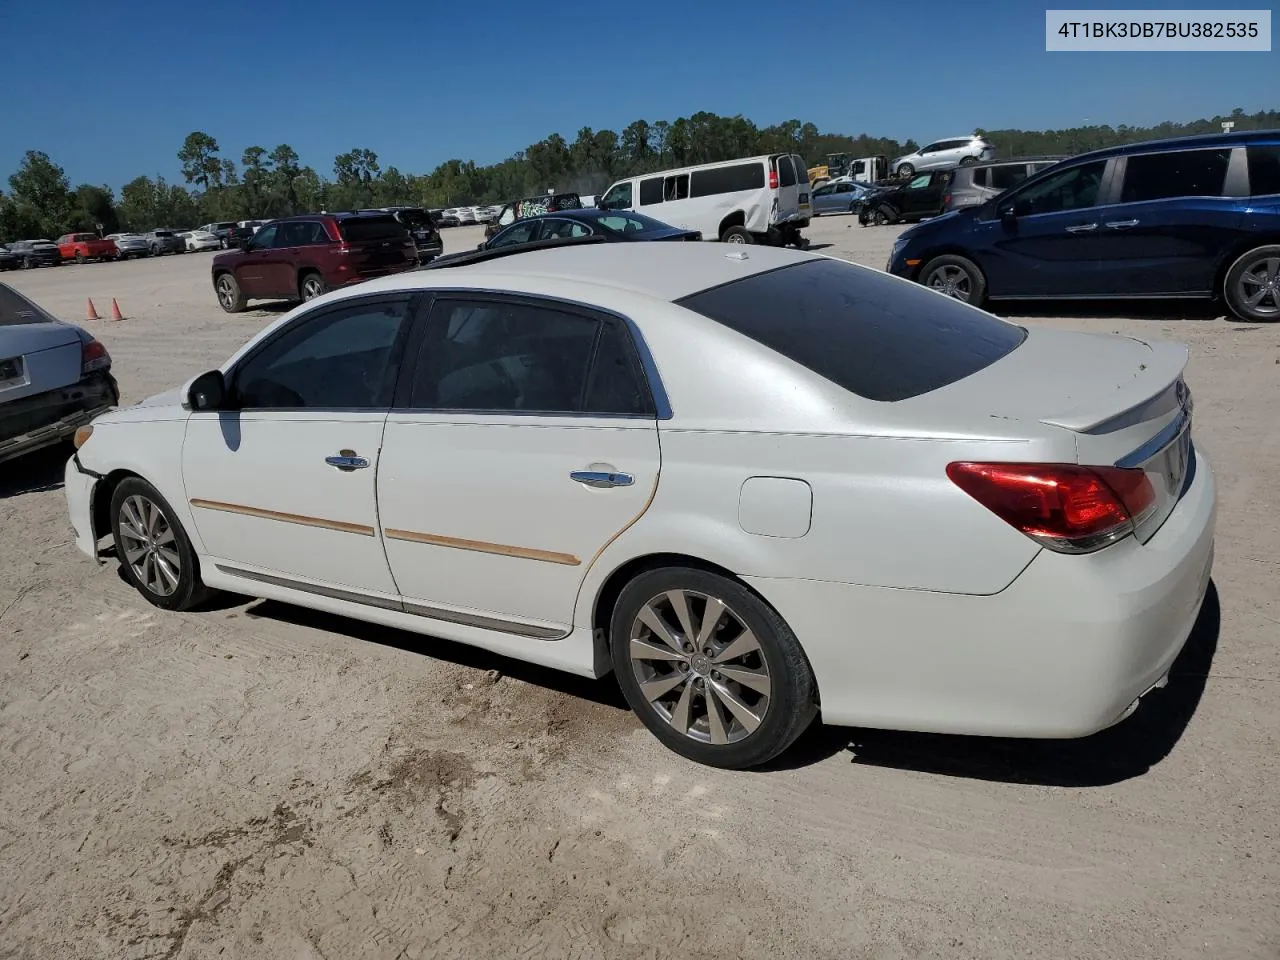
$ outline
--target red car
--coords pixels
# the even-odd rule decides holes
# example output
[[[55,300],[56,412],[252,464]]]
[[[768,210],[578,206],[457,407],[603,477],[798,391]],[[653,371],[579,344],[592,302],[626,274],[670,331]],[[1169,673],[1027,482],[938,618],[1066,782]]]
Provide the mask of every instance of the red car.
[[[241,242],[240,248],[215,255],[212,265],[212,281],[220,304],[226,312],[240,312],[250,299],[311,300],[332,289],[410,269],[417,264],[417,249],[408,231],[392,213],[309,214],[272,221]]]
[[[89,260],[103,260],[114,259],[118,252],[114,240],[101,238],[92,233],[75,233],[61,236],[56,242],[63,261],[74,260],[78,263],[83,263]]]

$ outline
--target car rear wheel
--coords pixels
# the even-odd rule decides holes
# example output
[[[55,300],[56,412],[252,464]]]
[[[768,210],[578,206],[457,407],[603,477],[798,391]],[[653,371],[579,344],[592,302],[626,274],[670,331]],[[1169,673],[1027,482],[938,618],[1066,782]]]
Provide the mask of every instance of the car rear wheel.
[[[738,244],[751,244],[755,241],[750,232],[743,227],[739,226],[728,227],[722,234],[721,237],[722,242]]]
[[[302,275],[299,288],[303,301],[311,301],[327,292],[327,286],[323,278],[319,273],[310,272]]]
[[[152,485],[137,477],[128,477],[113,490],[111,502],[112,528],[116,550],[126,578],[148,602],[163,609],[176,610],[187,609],[208,599],[214,593],[200,581],[194,550],[172,508]]]
[[[215,289],[220,304],[227,313],[234,313],[244,311],[247,301],[234,277],[228,273],[221,273],[215,281]]]
[[[915,167],[910,163],[904,163],[897,168],[897,174],[901,177],[911,177],[915,172]]]
[[[676,567],[644,572],[628,584],[620,594],[611,622],[612,657],[619,684],[630,706],[653,734],[674,752],[702,764],[741,770],[762,764],[784,751],[810,724],[817,714],[816,687],[812,671],[795,635],[777,613],[739,582],[704,570]]]
[[[83,264],[87,261],[83,252],[84,251],[76,251],[74,258],[77,264]]]
[[[959,161],[959,166],[967,166],[972,165],[977,162],[977,158],[970,156],[966,156]]]
[[[1224,295],[1230,310],[1241,319],[1253,322],[1280,322],[1280,245],[1270,245],[1251,250],[1236,260],[1227,273],[1224,285]]]
[[[985,299],[985,278],[976,264],[966,258],[955,255],[944,255],[930,260],[921,271],[919,283],[935,291],[978,307]]]
[[[35,265],[30,257],[24,257],[22,261],[22,269],[32,269]]]

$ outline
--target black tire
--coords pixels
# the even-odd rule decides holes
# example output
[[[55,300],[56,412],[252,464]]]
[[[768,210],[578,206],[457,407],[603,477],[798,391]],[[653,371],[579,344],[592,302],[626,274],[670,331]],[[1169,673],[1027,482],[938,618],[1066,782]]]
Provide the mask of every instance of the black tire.
[[[620,687],[631,708],[654,735],[675,753],[701,764],[731,769],[744,769],[764,764],[786,750],[817,716],[817,690],[812,671],[796,637],[777,612],[739,582],[696,568],[672,567],[643,572],[623,588],[613,613],[610,629],[613,662]],[[755,636],[756,645],[726,661],[712,659],[688,644],[688,654],[669,659],[631,658],[632,636],[640,633],[640,643],[659,643],[654,632],[638,618],[644,608],[669,602],[663,599],[684,592],[693,595],[685,600],[690,624],[705,615],[707,597],[725,604],[705,643],[718,657],[728,653],[740,626]],[[729,706],[707,706],[707,689],[725,689],[750,710],[764,709],[756,727],[750,731]],[[677,685],[650,700],[641,689],[638,671],[662,671],[644,682],[677,680]],[[717,664],[742,676],[767,677],[766,695],[715,670]],[[684,641],[676,620],[664,615],[675,643]],[[713,743],[712,710],[716,713],[723,743]],[[682,702],[685,710],[686,732],[674,726]],[[669,695],[677,701],[669,708],[659,702]],[[719,705],[730,702],[718,694],[710,699]]]
[[[247,300],[233,275],[229,273],[220,273],[214,278],[215,291],[220,304],[225,312],[232,313],[242,312],[246,308]]]
[[[899,177],[910,177],[914,175],[915,171],[914,165],[910,163],[904,163],[897,168],[896,173]]]
[[[959,166],[969,166],[974,164],[977,162],[977,158],[970,156],[962,158],[959,162]]]
[[[1267,245],[1250,250],[1237,259],[1227,271],[1224,281],[1223,296],[1230,310],[1237,318],[1250,322],[1280,322],[1280,245]],[[1259,300],[1251,305],[1248,300],[1257,295]]]
[[[22,269],[34,269],[34,263],[30,257],[24,257],[22,263]]]
[[[305,271],[299,276],[298,283],[299,295],[304,302],[313,300],[329,291],[322,275],[315,271]]]
[[[84,264],[86,261],[83,251],[76,251],[74,258],[77,264]]]
[[[927,262],[921,270],[918,279],[920,284],[974,306],[981,306],[986,297],[986,280],[980,268],[972,261],[962,256],[949,254],[936,257]]]
[[[755,242],[752,234],[743,227],[739,226],[732,226],[723,231],[720,238],[722,242],[749,245]]]
[[[215,592],[204,585],[199,576],[198,561],[184,529],[168,503],[152,485],[138,477],[128,477],[119,483],[112,494],[110,507],[111,527],[116,550],[125,578],[149,603],[166,610],[186,610],[209,599]],[[140,531],[137,521],[144,513],[140,503],[150,504],[161,518]],[[149,539],[149,545],[137,539],[139,531]],[[177,569],[173,570],[175,557]]]

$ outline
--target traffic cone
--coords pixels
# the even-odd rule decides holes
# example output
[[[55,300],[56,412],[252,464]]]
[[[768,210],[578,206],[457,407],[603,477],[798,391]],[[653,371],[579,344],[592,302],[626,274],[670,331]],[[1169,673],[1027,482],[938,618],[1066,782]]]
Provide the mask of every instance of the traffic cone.
[[[101,319],[97,312],[90,297],[87,301],[86,321],[96,321]]]
[[[112,300],[112,321],[120,321],[125,319],[121,312],[115,297]]]

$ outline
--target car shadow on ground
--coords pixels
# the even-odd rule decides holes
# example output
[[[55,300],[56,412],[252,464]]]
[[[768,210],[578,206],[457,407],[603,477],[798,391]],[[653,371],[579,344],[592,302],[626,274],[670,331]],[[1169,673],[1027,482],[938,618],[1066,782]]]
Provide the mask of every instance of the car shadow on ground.
[[[630,712],[614,678],[594,680],[489,652],[480,648],[444,639],[362,621],[271,600],[260,600],[252,603],[244,612],[247,617],[268,619],[346,636],[357,640],[374,643],[481,671],[497,671],[504,676],[580,699]],[[219,609],[216,599],[200,609]]]
[[[788,752],[771,764],[771,769],[795,769],[848,751],[851,763],[982,780],[1076,788],[1106,786],[1142,775],[1170,755],[1194,714],[1202,696],[1218,642],[1221,616],[1217,587],[1211,582],[1198,618],[1183,649],[1171,667],[1168,685],[1145,696],[1138,709],[1122,723],[1085,738],[1070,740],[1031,740],[847,729],[815,725]]]
[[[60,444],[54,447],[39,450],[0,464],[0,500],[26,494],[60,489],[63,485],[65,465],[72,451],[68,444]]]

